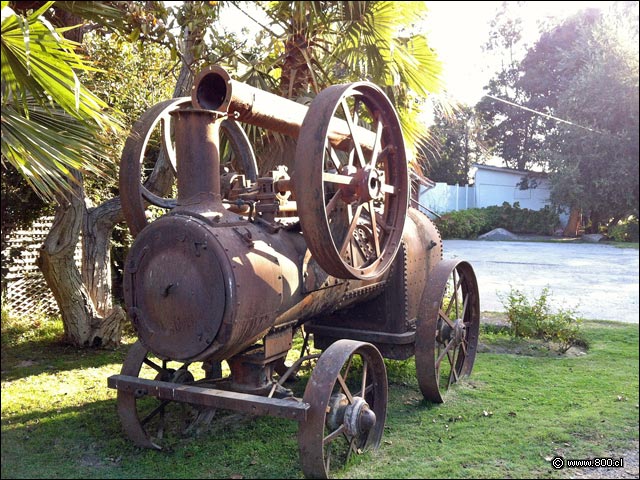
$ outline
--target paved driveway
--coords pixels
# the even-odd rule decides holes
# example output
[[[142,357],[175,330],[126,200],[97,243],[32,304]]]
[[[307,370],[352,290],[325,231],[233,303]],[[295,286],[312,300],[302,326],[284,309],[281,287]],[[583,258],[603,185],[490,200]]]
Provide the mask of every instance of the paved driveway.
[[[623,249],[604,244],[523,242],[466,240],[444,240],[444,259],[453,258],[467,260],[472,264],[478,278],[482,311],[505,311],[498,295],[506,295],[512,286],[527,294],[530,298],[537,297],[545,286],[549,286],[551,294],[549,303],[555,307],[576,308],[578,314],[586,319],[596,319],[638,323],[640,314],[639,307],[639,251],[634,249]]]

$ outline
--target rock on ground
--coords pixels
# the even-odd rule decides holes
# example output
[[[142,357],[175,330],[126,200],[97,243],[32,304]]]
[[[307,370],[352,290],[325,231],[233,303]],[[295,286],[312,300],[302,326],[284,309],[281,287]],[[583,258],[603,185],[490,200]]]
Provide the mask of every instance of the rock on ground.
[[[496,228],[478,237],[479,240],[488,240],[492,241],[505,240],[517,240],[519,239],[518,235],[512,233],[505,229],[501,228]]]
[[[597,243],[603,241],[604,238],[605,240],[605,236],[601,234],[585,234],[580,237],[583,241],[591,243]]]

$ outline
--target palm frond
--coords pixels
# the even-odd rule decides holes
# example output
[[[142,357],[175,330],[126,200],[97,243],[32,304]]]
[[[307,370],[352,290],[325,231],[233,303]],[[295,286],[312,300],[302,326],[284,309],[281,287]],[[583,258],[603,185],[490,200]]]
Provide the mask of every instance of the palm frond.
[[[55,7],[66,11],[84,19],[93,21],[112,30],[127,34],[131,27],[127,23],[127,18],[125,14],[127,2],[107,1],[56,1]],[[147,3],[159,4],[163,2],[149,2]]]
[[[62,107],[69,114],[81,120],[87,120],[95,122],[99,128],[118,128],[118,122],[104,112],[108,106],[79,83],[75,70],[96,70],[79,56],[75,51],[76,43],[66,39],[43,18],[38,15],[44,8],[31,14],[25,19],[13,12],[4,12],[10,7],[3,8],[2,35],[2,58],[3,106],[18,100],[26,112],[25,92],[29,92],[37,102],[44,106],[54,103]]]
[[[98,173],[102,171],[102,164],[108,160],[104,152],[109,149],[101,143],[101,132],[108,130],[117,131],[120,126],[119,121],[107,112],[107,104],[92,93],[79,82],[76,70],[96,70],[76,53],[77,44],[64,38],[61,34],[69,28],[55,29],[42,15],[54,2],[47,2],[38,10],[24,17],[15,13],[6,2],[2,2],[1,60],[2,84],[2,162],[7,161],[17,169],[40,196],[52,201],[59,192],[72,190],[73,170]]]
[[[91,172],[100,175],[102,170],[100,164],[108,161],[92,129],[60,110],[45,110],[35,107],[31,109],[28,117],[23,115],[23,111],[10,105],[3,108],[1,121],[2,129],[2,158],[10,163],[21,173],[32,188],[45,200],[52,201],[56,198],[56,193],[70,189],[69,181],[73,182],[72,170]]]

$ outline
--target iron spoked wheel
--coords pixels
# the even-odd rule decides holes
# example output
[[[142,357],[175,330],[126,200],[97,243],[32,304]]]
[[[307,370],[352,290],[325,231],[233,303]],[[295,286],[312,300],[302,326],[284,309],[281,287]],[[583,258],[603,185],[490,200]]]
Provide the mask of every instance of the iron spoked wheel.
[[[408,174],[403,137],[398,118],[385,93],[373,84],[360,82],[329,87],[318,94],[310,106],[300,131],[296,152],[296,167],[293,177],[300,221],[309,249],[320,266],[328,273],[339,278],[373,279],[383,274],[391,264],[399,247],[408,205]]]
[[[416,367],[419,385],[426,400],[441,404],[449,387],[471,372],[475,358],[479,333],[480,314],[478,286],[474,271],[469,263],[462,261],[446,260],[438,263],[429,276],[418,314],[415,350]]]
[[[342,467],[354,454],[360,454],[369,449],[378,449],[385,425],[388,392],[386,370],[382,356],[376,348],[371,344],[349,340],[338,340],[321,355],[305,389],[303,400],[311,405],[306,422],[300,422],[298,439],[301,463],[305,476],[311,478],[328,478],[330,471]]]
[[[132,393],[118,390],[117,395],[117,410],[124,430],[128,437],[138,446],[148,448],[161,450],[160,440],[168,433],[181,433],[193,427],[202,414],[209,414],[187,404],[182,404],[159,399],[141,394]],[[121,374],[124,375],[183,384],[195,384],[193,373],[189,371],[190,364],[171,362],[171,367],[166,360],[161,360],[149,354],[148,350],[138,341],[131,347],[123,364]]]
[[[121,157],[119,184],[123,212],[131,233],[135,237],[147,225],[146,204],[150,204],[163,209],[173,209],[176,205],[176,199],[163,197],[159,193],[172,185],[176,170],[176,157],[174,144],[171,112],[190,105],[191,101],[190,97],[182,97],[158,103],[145,112],[135,124],[125,144]],[[221,140],[221,165],[228,165],[244,175],[253,182],[257,181],[258,171],[255,156],[245,132],[236,122],[230,119],[225,119],[220,124]],[[157,161],[162,157],[165,161]]]

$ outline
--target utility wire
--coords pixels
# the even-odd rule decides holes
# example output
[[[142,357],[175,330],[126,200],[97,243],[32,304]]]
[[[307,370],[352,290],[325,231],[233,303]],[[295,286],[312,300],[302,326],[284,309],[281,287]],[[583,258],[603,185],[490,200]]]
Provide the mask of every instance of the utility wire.
[[[241,8],[235,3],[237,2],[231,2],[229,3],[233,6],[246,16],[255,23],[265,30],[269,32],[272,36],[276,38],[279,37],[274,31],[253,17],[246,11]]]
[[[593,133],[599,133],[597,134],[607,135],[607,133],[586,127],[551,115],[543,113],[521,105],[493,96],[494,95],[485,94],[485,96],[512,106],[525,110],[544,117],[563,123],[583,129]]]

